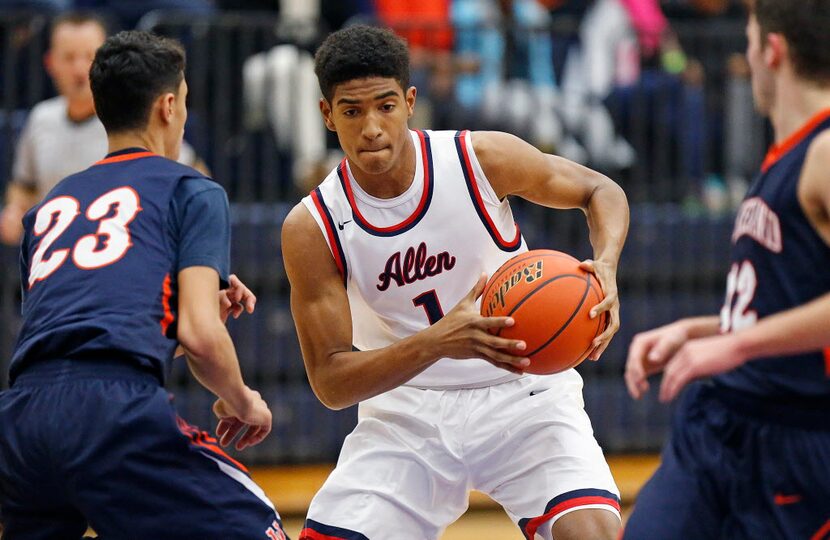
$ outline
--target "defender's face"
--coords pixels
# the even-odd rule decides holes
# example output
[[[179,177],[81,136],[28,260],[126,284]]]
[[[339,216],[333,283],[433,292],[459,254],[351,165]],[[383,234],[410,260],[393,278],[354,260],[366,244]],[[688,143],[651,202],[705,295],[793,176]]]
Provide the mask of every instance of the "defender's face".
[[[382,174],[388,172],[396,162],[410,135],[407,123],[413,112],[416,94],[415,88],[411,87],[405,92],[395,78],[369,77],[345,82],[336,86],[332,102],[322,99],[319,105],[328,129],[336,132],[342,149],[346,153],[351,165],[369,174]]]
[[[74,24],[68,23],[60,24],[53,32],[50,49],[46,56],[46,67],[59,93],[71,101],[88,100],[91,104],[93,100],[89,80],[89,71],[96,51],[103,43],[106,37],[103,29],[96,23],[89,22],[81,24]]]
[[[756,109],[763,115],[768,115],[772,106],[775,95],[775,87],[773,73],[768,67],[767,51],[762,41],[761,30],[755,15],[750,15],[746,29],[748,44],[746,55],[751,71],[753,95]]]

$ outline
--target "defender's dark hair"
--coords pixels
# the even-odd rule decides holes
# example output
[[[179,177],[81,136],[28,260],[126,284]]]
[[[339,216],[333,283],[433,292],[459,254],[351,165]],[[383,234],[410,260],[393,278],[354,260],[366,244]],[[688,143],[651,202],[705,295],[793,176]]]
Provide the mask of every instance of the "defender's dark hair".
[[[143,31],[125,31],[108,38],[98,50],[90,70],[90,82],[97,114],[108,133],[145,128],[148,122],[152,105],[157,97],[166,92],[177,92],[184,75],[185,63],[185,51],[178,42]]]
[[[756,0],[748,2],[758,21],[763,38],[770,33],[781,33],[789,45],[790,54],[797,74],[804,79],[825,86],[830,85],[830,0]]]
[[[108,22],[100,15],[92,11],[73,11],[65,11],[53,18],[50,24],[50,36],[54,35],[55,30],[60,26],[65,24],[78,26],[89,23],[95,24],[100,27],[105,35],[108,34]]]
[[[407,44],[390,30],[363,25],[357,25],[339,30],[329,35],[320,46],[315,55],[315,70],[322,94],[327,100],[332,101],[336,85],[355,79],[378,76],[394,78],[404,90],[408,89],[410,76],[409,55]]]

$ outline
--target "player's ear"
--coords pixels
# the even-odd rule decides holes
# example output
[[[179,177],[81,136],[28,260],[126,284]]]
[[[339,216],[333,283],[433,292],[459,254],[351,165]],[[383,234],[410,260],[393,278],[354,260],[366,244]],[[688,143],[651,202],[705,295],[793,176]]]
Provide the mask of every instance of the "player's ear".
[[[775,69],[779,67],[781,63],[788,53],[788,44],[783,35],[776,33],[768,33],[765,37],[766,41],[763,53],[764,61],[767,67],[771,69]]]
[[[325,124],[328,129],[333,132],[336,131],[335,126],[332,120],[332,109],[330,104],[327,99],[323,97],[319,102],[319,107]]]
[[[415,86],[410,86],[406,91],[405,96],[405,100],[407,105],[408,117],[409,118],[413,117],[415,102],[416,102],[417,90]]]
[[[169,123],[172,122],[176,107],[176,98],[175,94],[170,92],[162,94],[160,97],[158,103],[161,116],[165,123]]]

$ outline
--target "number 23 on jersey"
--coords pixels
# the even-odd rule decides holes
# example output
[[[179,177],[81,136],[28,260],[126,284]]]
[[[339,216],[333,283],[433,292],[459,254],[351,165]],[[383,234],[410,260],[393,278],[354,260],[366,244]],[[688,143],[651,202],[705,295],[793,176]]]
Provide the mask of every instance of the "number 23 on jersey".
[[[42,238],[31,260],[28,284],[30,289],[36,282],[46,279],[65,263],[71,252],[73,264],[80,269],[91,270],[115,263],[123,257],[132,245],[128,226],[141,210],[139,195],[131,187],[120,187],[101,195],[90,204],[85,213],[86,220],[98,222],[98,230],[93,234],[85,235],[76,241],[72,249],[57,249],[47,256],[46,252],[69,227],[81,213],[79,201],[70,196],[59,196],[42,205],[36,215],[33,232],[35,236]]]

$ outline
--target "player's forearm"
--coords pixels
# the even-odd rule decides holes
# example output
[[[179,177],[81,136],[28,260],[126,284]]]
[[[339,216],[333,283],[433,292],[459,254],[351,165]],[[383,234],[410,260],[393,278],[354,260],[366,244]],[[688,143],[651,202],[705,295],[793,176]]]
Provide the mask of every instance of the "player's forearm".
[[[717,316],[702,316],[700,317],[695,317],[679,320],[678,324],[682,325],[688,339],[695,339],[713,336],[720,332],[720,318]]]
[[[370,351],[355,351],[334,353],[322,361],[319,369],[309,369],[309,377],[313,388],[320,401],[329,408],[337,410],[345,408],[395,388],[405,383],[434,363],[439,357],[435,354],[429,353],[422,336],[416,334],[384,348]]]
[[[736,332],[733,334],[738,343],[738,348],[744,357],[750,360],[770,356],[797,354],[817,351],[830,347],[830,293],[801,306],[766,317],[753,326]]]
[[[191,371],[196,379],[206,388],[218,397],[222,398],[237,410],[242,410],[245,400],[245,385],[242,377],[233,343],[224,326],[217,321],[216,328],[202,332],[197,336],[182,345]]]
[[[617,264],[627,235],[629,224],[629,209],[626,197],[622,189],[609,179],[605,178],[592,193],[588,202],[586,212],[590,233],[590,240],[594,250],[594,259]]]

